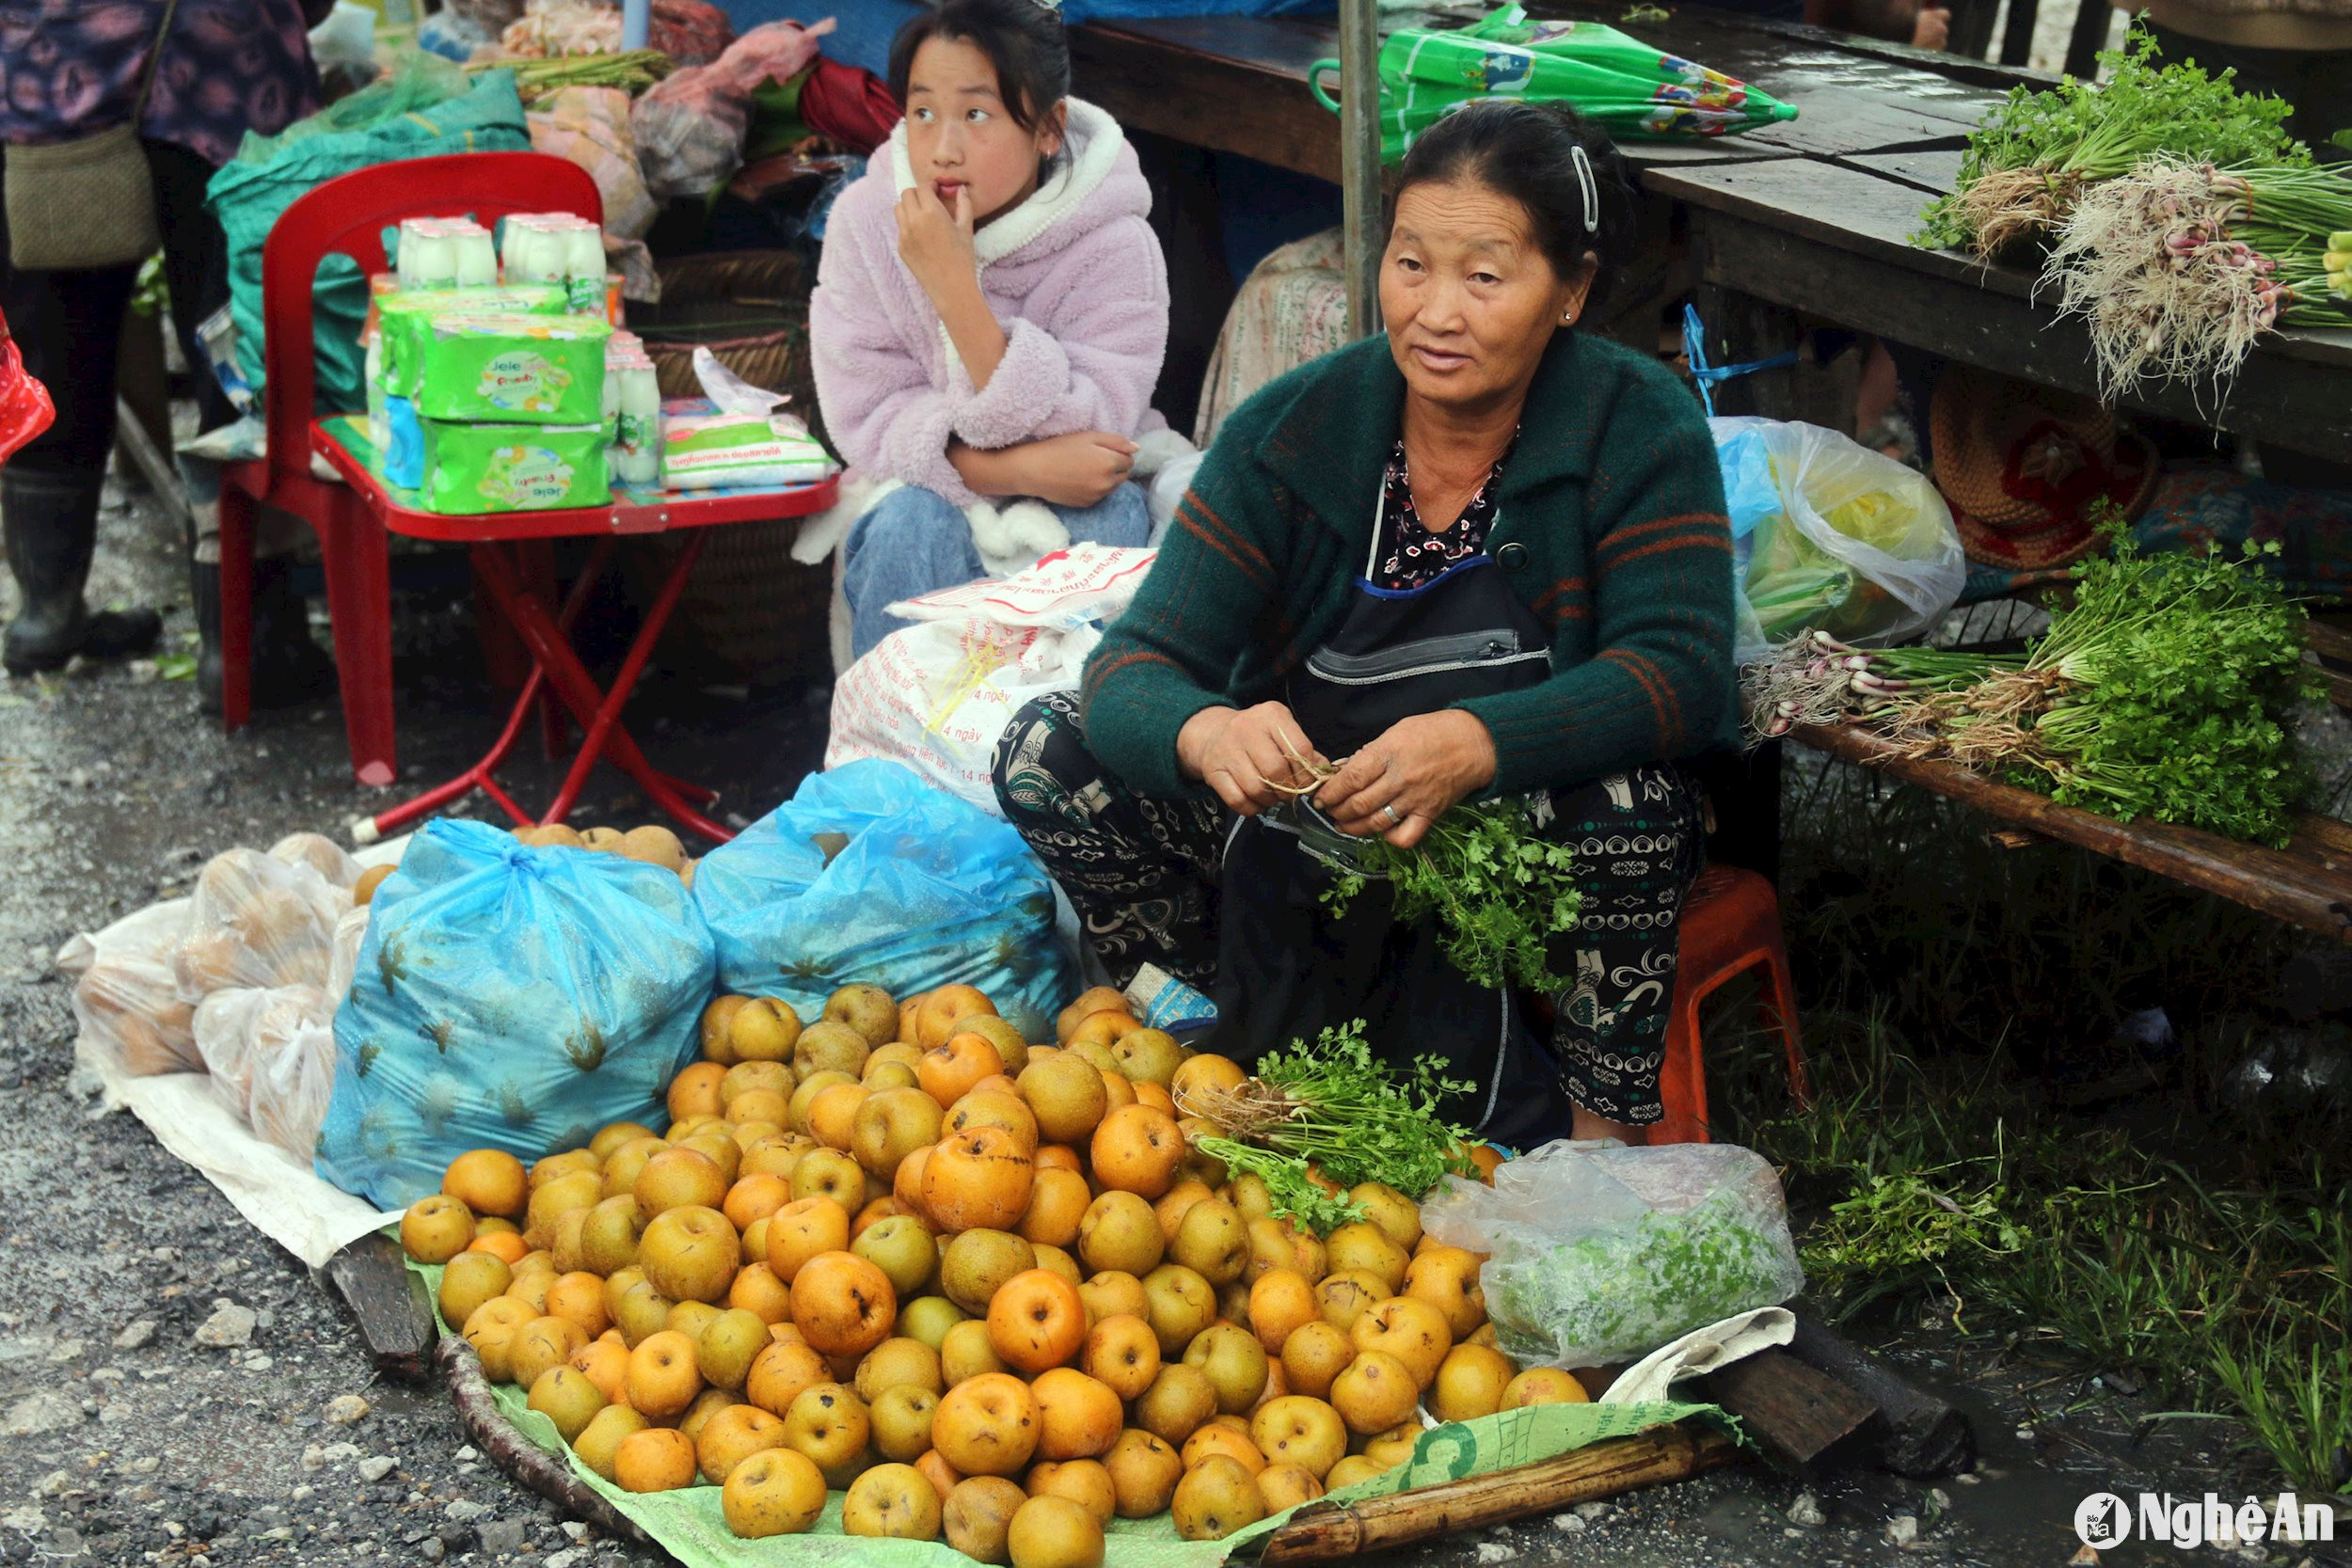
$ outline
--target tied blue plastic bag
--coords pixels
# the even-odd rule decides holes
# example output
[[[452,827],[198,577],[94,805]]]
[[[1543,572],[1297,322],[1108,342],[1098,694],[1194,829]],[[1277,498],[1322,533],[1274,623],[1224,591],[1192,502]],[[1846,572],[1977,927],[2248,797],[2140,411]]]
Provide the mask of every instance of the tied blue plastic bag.
[[[529,847],[483,823],[439,819],[420,832],[375,896],[350,992],[335,1016],[336,1085],[317,1145],[316,1169],[335,1184],[391,1209],[437,1191],[449,1160],[471,1148],[501,1148],[526,1159],[586,1145],[596,1130],[619,1119],[660,1125],[666,1085],[698,1053],[698,1014],[710,998],[715,966],[712,938],[679,877],[665,868],[594,852]]]
[[[1056,1013],[1073,991],[1056,933],[1052,882],[1013,829],[962,800],[930,786],[900,763],[869,758],[811,776],[788,802],[697,863],[693,895],[717,942],[721,982],[731,992],[784,999],[805,1020],[816,1020],[832,991],[850,983],[873,983],[900,998],[958,982],[977,988],[1027,1038],[1049,1038]]]

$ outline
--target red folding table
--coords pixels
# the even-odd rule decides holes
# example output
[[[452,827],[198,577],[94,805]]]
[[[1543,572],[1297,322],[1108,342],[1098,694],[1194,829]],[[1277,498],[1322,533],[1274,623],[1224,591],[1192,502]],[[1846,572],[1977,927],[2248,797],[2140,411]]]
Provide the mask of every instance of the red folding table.
[[[705,527],[813,514],[835,501],[838,483],[831,479],[781,490],[707,492],[636,491],[615,486],[612,502],[598,507],[459,515],[420,510],[413,493],[385,484],[361,419],[339,415],[313,422],[312,450],[337,471],[389,531],[420,538],[468,544],[478,581],[530,652],[533,667],[501,735],[481,760],[448,783],[353,824],[354,838],[365,844],[479,788],[518,825],[563,821],[596,760],[608,760],[636,781],[652,801],[685,829],[719,843],[733,835],[696,808],[715,800],[714,792],[655,768],[618,719],[703,549]],[[620,538],[691,530],[609,689],[601,690],[570,645],[569,630],[596,583],[608,569]],[[495,774],[548,689],[585,733],[562,785],[545,813],[534,819],[496,782]],[[587,562],[560,608],[535,582],[544,578],[531,557],[553,538],[596,537]]]

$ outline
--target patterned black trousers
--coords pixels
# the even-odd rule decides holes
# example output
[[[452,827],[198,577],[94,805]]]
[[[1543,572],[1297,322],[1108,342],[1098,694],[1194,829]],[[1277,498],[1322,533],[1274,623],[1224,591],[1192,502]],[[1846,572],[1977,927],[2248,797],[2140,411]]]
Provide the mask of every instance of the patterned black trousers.
[[[1574,978],[1555,998],[1554,1053],[1563,1089],[1574,1103],[1608,1119],[1642,1126],[1661,1118],[1658,1082],[1674,985],[1678,915],[1704,856],[1702,815],[1695,793],[1677,767],[1647,766],[1553,795],[1544,836],[1571,845],[1582,899],[1579,928],[1555,937],[1552,969]],[[1129,790],[1087,750],[1074,697],[1054,693],[1023,706],[998,743],[993,767],[996,792],[1007,816],[1071,899],[1089,942],[1120,986],[1148,962],[1214,994],[1217,970],[1221,850],[1233,816],[1213,798],[1154,799]]]

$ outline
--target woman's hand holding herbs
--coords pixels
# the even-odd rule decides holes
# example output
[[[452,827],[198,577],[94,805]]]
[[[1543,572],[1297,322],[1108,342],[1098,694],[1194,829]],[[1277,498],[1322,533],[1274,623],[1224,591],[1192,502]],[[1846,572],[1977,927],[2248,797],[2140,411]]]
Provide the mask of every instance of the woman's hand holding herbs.
[[[1399,849],[1415,847],[1447,809],[1492,782],[1499,765],[1492,738],[1482,721],[1463,709],[1448,709],[1402,720],[1346,761],[1317,791],[1314,800],[1343,832],[1360,837],[1378,835]]]
[[[1279,801],[1313,788],[1318,771],[1327,766],[1305,736],[1286,705],[1268,702],[1245,710],[1216,706],[1197,712],[1180,730],[1176,749],[1180,770],[1207,784],[1228,807],[1243,816],[1255,816]]]

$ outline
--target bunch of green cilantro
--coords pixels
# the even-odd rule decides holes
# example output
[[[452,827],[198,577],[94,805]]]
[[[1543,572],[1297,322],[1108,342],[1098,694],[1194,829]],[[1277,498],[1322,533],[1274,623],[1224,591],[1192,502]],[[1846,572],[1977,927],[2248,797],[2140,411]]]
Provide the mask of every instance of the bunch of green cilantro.
[[[1394,918],[1409,924],[1435,914],[1440,925],[1440,947],[1451,965],[1482,986],[1556,990],[1566,981],[1550,971],[1546,951],[1551,935],[1575,928],[1581,904],[1568,847],[1536,837],[1529,807],[1520,800],[1457,805],[1440,816],[1417,847],[1401,850],[1377,838],[1366,841],[1357,853],[1360,873],[1341,876],[1323,900],[1337,914],[1343,913],[1373,875],[1386,877],[1392,891]]]
[[[1344,1196],[1343,1190],[1366,1181],[1382,1183],[1417,1201],[1448,1174],[1475,1174],[1467,1153],[1472,1134],[1439,1113],[1442,1101],[1472,1091],[1474,1085],[1443,1077],[1443,1061],[1423,1055],[1401,1072],[1373,1054],[1359,1020],[1261,1059],[1254,1078],[1232,1095],[1222,1117],[1216,1107],[1203,1107],[1234,1136],[1200,1138],[1196,1146],[1237,1174],[1255,1173],[1265,1181],[1275,1215],[1290,1218],[1320,1234],[1363,1216],[1362,1207]],[[1343,1191],[1337,1195],[1311,1180],[1309,1164]]]
[[[1849,650],[1835,679],[1850,682],[1856,668],[1871,672],[1870,693],[1843,711],[1913,745],[1916,755],[1944,755],[2099,815],[2185,824],[2248,842],[2283,845],[2311,786],[2311,770],[2296,738],[2293,709],[2316,690],[2316,674],[2304,663],[2304,608],[2289,596],[2269,563],[2280,546],[2248,545],[2236,558],[2222,551],[2141,553],[2117,508],[2106,502],[2092,509],[2114,553],[2075,566],[2075,594],[2025,657],[1941,654],[1925,680],[1910,679],[1913,650]]]
[[[2123,49],[2099,55],[2105,83],[2064,78],[2053,88],[2036,92],[2020,86],[1971,134],[1955,189],[1928,207],[1914,243],[1930,248],[1976,246],[1988,254],[2014,231],[1991,222],[1982,200],[1971,202],[1969,193],[1989,177],[2021,171],[2038,178],[2015,182],[2017,199],[2039,204],[2042,221],[2055,222],[2078,185],[2121,175],[2150,153],[2167,152],[2232,168],[2309,165],[2310,151],[2282,129],[2293,106],[2278,98],[2240,91],[2233,86],[2233,71],[2211,74],[2189,60],[2159,65],[2153,36],[2135,24]]]
[[[2055,671],[2063,678],[2057,703],[2032,725],[2036,749],[2049,759],[2038,783],[2059,801],[2113,816],[2185,823],[2253,843],[2284,844],[2312,779],[2292,729],[2292,708],[2312,692],[2313,673],[2303,660],[2305,609],[2288,596],[2267,562],[2280,547],[2249,546],[2235,562],[2222,551],[2139,553],[2118,519],[2107,526],[2115,553],[2077,566],[2075,597],[2035,647],[2027,668]]]

